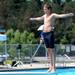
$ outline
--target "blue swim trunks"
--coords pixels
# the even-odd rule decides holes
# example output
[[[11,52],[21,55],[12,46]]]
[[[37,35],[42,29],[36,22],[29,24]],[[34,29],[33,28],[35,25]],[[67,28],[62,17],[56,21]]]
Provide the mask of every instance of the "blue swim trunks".
[[[43,36],[44,42],[46,46],[46,48],[54,48],[54,31],[49,31],[51,32],[42,32],[41,35]]]

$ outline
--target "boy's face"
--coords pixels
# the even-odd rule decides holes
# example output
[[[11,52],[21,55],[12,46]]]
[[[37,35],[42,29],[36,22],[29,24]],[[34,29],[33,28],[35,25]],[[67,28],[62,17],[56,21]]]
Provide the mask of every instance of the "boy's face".
[[[44,7],[43,10],[45,14],[51,13],[50,12],[50,10],[48,8]]]

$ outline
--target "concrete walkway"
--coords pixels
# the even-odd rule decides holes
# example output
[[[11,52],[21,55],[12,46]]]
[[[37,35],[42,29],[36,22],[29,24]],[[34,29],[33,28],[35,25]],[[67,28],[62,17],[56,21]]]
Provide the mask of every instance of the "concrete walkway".
[[[39,58],[41,57],[37,58],[37,57],[33,59],[37,61],[38,58],[39,62],[37,63],[32,63],[28,64],[18,65],[15,67],[11,67],[11,65],[7,64],[9,65],[0,65],[0,70],[16,70],[25,69],[23,70],[28,69],[36,69],[49,68],[50,67],[50,63],[47,62],[47,58],[43,57]],[[57,57],[56,60],[56,64],[55,62],[56,67],[75,67],[75,59],[71,57],[71,59],[69,59],[62,57]]]
[[[17,65],[17,67],[12,67],[8,65],[3,65],[5,66],[1,65],[0,66],[0,70],[20,70],[25,69],[23,70],[27,69],[25,70],[30,69],[43,69],[47,68],[47,70],[50,66],[50,64],[46,63],[33,63],[29,64]],[[61,67],[59,68],[63,67],[61,68],[66,67],[75,67],[75,63],[56,63],[56,67]]]

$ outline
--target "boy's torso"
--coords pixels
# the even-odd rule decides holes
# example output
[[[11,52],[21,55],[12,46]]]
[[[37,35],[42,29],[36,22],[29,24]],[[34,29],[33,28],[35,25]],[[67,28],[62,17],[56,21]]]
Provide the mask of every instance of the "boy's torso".
[[[52,31],[52,27],[54,24],[55,17],[54,19],[53,14],[52,14],[48,16],[46,14],[44,17],[44,25],[43,32],[48,32]]]

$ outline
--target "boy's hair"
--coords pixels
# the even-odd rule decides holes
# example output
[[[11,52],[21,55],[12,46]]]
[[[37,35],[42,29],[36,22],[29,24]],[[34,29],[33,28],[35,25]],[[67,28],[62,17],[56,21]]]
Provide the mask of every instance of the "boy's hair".
[[[52,11],[52,7],[49,3],[45,3],[44,6],[45,7],[50,10]]]

